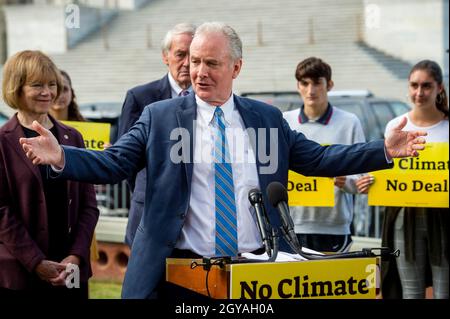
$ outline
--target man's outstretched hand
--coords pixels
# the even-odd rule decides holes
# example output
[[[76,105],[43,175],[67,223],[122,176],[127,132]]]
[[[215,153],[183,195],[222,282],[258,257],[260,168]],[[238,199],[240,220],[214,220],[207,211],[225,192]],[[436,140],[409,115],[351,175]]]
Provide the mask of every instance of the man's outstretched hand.
[[[19,141],[26,155],[35,165],[42,164],[46,164],[55,166],[56,168],[60,168],[64,167],[64,158],[62,149],[54,135],[48,130],[41,125],[37,121],[33,121],[32,127],[40,136],[32,138],[20,138]]]
[[[407,125],[407,120],[405,116],[398,125],[391,130],[385,140],[385,146],[387,154],[390,158],[394,158],[407,157],[411,156],[414,157],[419,155],[418,150],[423,150],[425,147],[425,141],[424,137],[428,134],[423,131],[401,131]]]

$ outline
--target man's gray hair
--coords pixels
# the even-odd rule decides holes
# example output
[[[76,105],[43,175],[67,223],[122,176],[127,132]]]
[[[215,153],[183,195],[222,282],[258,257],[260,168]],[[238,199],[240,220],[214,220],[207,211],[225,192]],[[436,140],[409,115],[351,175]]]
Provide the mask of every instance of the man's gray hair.
[[[163,40],[162,39],[161,48],[163,53],[166,54],[170,50],[174,35],[187,34],[189,34],[193,36],[194,36],[196,30],[196,26],[192,24],[186,23],[181,23],[176,25],[173,28],[167,32]]]
[[[224,23],[220,22],[205,22],[198,27],[195,33],[194,37],[198,35],[209,33],[223,33],[227,37],[229,41],[230,51],[231,57],[234,61],[242,58],[242,43],[240,38],[234,29],[228,25]]]

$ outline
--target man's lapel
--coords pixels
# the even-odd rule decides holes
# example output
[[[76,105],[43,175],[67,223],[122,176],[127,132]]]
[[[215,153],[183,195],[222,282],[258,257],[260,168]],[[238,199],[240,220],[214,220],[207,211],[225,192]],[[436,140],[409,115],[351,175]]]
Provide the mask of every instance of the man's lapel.
[[[197,107],[194,94],[192,94],[185,98],[183,103],[176,112],[178,127],[187,130],[188,134],[189,134],[188,138],[182,138],[182,155],[185,168],[189,190],[191,186],[193,167],[193,161],[194,147],[193,143],[194,137],[194,122],[196,118],[196,113]]]
[[[159,82],[160,87],[159,85],[160,99],[162,100],[169,99],[172,97],[171,92],[170,82],[169,81],[167,73]]]

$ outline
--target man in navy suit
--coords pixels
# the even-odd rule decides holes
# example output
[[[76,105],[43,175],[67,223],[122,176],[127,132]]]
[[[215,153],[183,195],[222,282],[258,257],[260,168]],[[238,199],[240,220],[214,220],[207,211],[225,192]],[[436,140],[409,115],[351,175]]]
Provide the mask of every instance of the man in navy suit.
[[[270,182],[279,181],[286,186],[289,169],[310,176],[341,176],[391,167],[391,157],[418,156],[418,151],[424,148],[423,132],[402,132],[406,120],[394,129],[387,139],[362,144],[322,146],[305,138],[303,134],[291,130],[278,109],[264,103],[234,95],[232,91],[233,80],[238,76],[242,65],[242,45],[238,35],[231,27],[217,22],[203,23],[197,30],[190,47],[190,74],[195,93],[182,98],[157,102],[145,108],[139,120],[114,146],[100,152],[60,146],[51,133],[36,122],[32,126],[41,136],[31,139],[20,139],[23,149],[34,164],[50,164],[60,177],[96,183],[113,183],[126,178],[145,167],[147,174],[147,190],[144,205],[145,209],[134,240],[122,291],[122,298],[152,298],[164,278],[166,257],[218,256],[217,245],[222,240],[215,234],[221,229],[215,226],[220,220],[220,209],[231,202],[235,203],[236,221],[233,238],[237,241],[236,253],[257,251],[263,247],[255,220],[255,213],[247,198],[249,190],[255,187],[265,190]],[[217,186],[224,179],[235,188],[226,199],[216,199],[221,192]],[[280,222],[276,209],[267,205],[269,218],[275,228]],[[231,160],[220,162],[213,156],[227,154],[227,145]],[[287,244],[281,241],[280,250],[287,250]],[[226,179],[221,172],[225,167],[229,174]],[[225,125],[226,135],[219,135]],[[263,201],[268,202],[263,190]]]
[[[176,24],[170,31],[169,29],[162,42],[162,60],[168,67],[168,73],[161,79],[142,85],[134,87],[127,92],[119,120],[118,137],[124,135],[135,123],[139,118],[145,106],[158,101],[177,97],[192,91],[189,70],[189,49],[195,30],[195,26],[187,23]],[[132,194],[125,239],[125,243],[131,247],[139,223],[143,213],[144,205],[146,178],[146,174],[145,170],[141,170],[134,178],[129,179],[129,183],[133,193]]]

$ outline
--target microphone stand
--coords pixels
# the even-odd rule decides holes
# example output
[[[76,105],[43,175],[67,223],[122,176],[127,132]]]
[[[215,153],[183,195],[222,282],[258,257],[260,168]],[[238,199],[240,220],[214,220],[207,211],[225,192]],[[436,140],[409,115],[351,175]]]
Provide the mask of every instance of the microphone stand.
[[[292,241],[287,230],[281,226],[282,231],[284,239],[287,241],[292,250],[307,260],[318,260],[331,259],[354,258],[362,258],[382,256],[389,256],[398,257],[400,252],[387,247],[369,248],[364,248],[360,251],[348,252],[339,253],[323,254],[307,253],[302,251],[302,248],[299,243]],[[380,250],[379,254],[374,253],[374,250]]]
[[[271,234],[270,238],[271,248],[271,253],[270,258],[266,261],[270,262],[274,262],[276,260],[278,253],[279,245],[279,241],[278,232],[272,226],[271,229]]]

